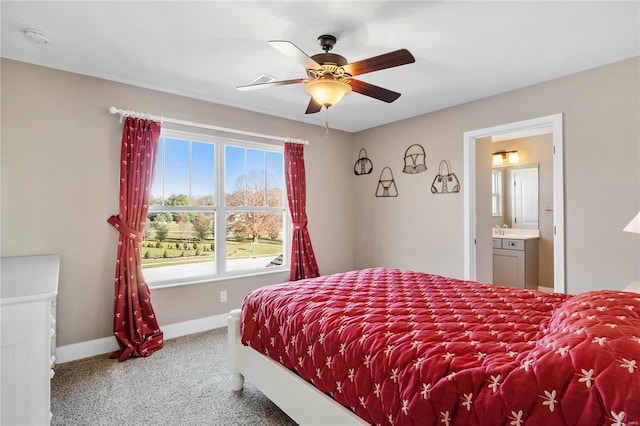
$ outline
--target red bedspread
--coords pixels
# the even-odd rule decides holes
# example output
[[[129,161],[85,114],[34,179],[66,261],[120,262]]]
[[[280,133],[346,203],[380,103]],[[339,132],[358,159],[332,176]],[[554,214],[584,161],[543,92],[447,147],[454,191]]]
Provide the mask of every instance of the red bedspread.
[[[384,268],[374,268],[261,288],[248,295],[243,306],[242,341],[291,369],[371,424],[398,425],[586,425],[599,424],[632,426],[640,423],[640,295],[625,292],[601,291],[569,296],[487,285],[421,273]]]

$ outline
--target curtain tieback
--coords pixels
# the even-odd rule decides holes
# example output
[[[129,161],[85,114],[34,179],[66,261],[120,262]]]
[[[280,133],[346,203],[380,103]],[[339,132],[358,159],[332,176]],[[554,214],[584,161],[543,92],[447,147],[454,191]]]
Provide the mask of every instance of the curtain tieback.
[[[293,228],[293,230],[299,230],[303,229],[307,227],[307,222],[305,219],[305,221],[298,223],[294,223],[292,224]]]
[[[106,221],[109,223],[125,237],[133,239],[138,242],[143,242],[143,233],[135,230],[129,227],[123,223],[118,215],[113,215]]]

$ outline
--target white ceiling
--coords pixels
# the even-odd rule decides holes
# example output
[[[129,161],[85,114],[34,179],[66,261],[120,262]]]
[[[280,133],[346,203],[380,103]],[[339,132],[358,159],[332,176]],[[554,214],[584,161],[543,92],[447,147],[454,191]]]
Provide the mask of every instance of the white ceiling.
[[[353,92],[328,111],[331,128],[353,132],[445,108],[635,56],[640,55],[640,3],[636,1],[501,2],[491,1],[324,1],[318,2],[296,1],[170,1],[102,1],[1,1],[1,56],[22,61],[173,93],[323,126],[326,112],[305,116],[308,99],[301,84],[244,92],[234,89],[264,74],[284,80],[306,77],[304,68],[270,46],[268,40],[290,40],[309,55],[321,53],[316,37],[329,32],[339,39],[332,52],[341,54],[351,62],[406,47],[416,57],[416,63],[362,75],[359,79],[403,94],[391,105]],[[50,37],[50,44],[35,44],[25,38],[24,29],[40,29]],[[115,105],[128,110],[133,105]],[[105,98],[105,109],[112,102]],[[163,111],[144,111],[160,115]]]

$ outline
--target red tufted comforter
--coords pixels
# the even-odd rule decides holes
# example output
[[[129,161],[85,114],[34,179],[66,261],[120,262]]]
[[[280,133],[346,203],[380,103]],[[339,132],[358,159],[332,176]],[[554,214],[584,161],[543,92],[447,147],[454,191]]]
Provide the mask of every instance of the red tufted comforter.
[[[371,424],[390,425],[631,425],[640,425],[640,294],[611,291],[599,291],[570,296],[495,286],[396,269],[373,268],[260,288],[248,295],[243,305],[242,341],[286,366]]]

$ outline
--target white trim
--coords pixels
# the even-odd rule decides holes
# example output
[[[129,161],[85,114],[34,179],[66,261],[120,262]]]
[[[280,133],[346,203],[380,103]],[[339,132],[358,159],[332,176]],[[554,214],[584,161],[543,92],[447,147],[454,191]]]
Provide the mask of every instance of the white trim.
[[[565,279],[564,211],[563,136],[563,117],[562,113],[465,132],[463,136],[464,166],[463,171],[467,188],[464,197],[464,268],[465,279],[474,280],[476,276],[476,254],[475,245],[477,216],[475,211],[476,199],[475,165],[476,157],[476,140],[485,137],[508,134],[535,129],[544,130],[548,133],[552,133],[553,147],[553,199],[554,245],[554,291],[561,293],[566,292]]]
[[[114,337],[108,337],[64,346],[60,346],[55,349],[57,364],[76,360],[90,357],[111,352],[118,350],[118,346]]]
[[[56,348],[56,355],[57,363],[62,363],[113,352],[119,349],[117,342],[113,336],[104,338],[62,346]],[[222,314],[189,321],[161,326],[163,331],[165,340],[209,330],[226,327],[227,323],[228,314]]]
[[[226,314],[219,314],[221,315],[212,316],[184,322],[161,326],[164,334],[164,339],[170,339],[209,330],[226,327],[228,315]]]

